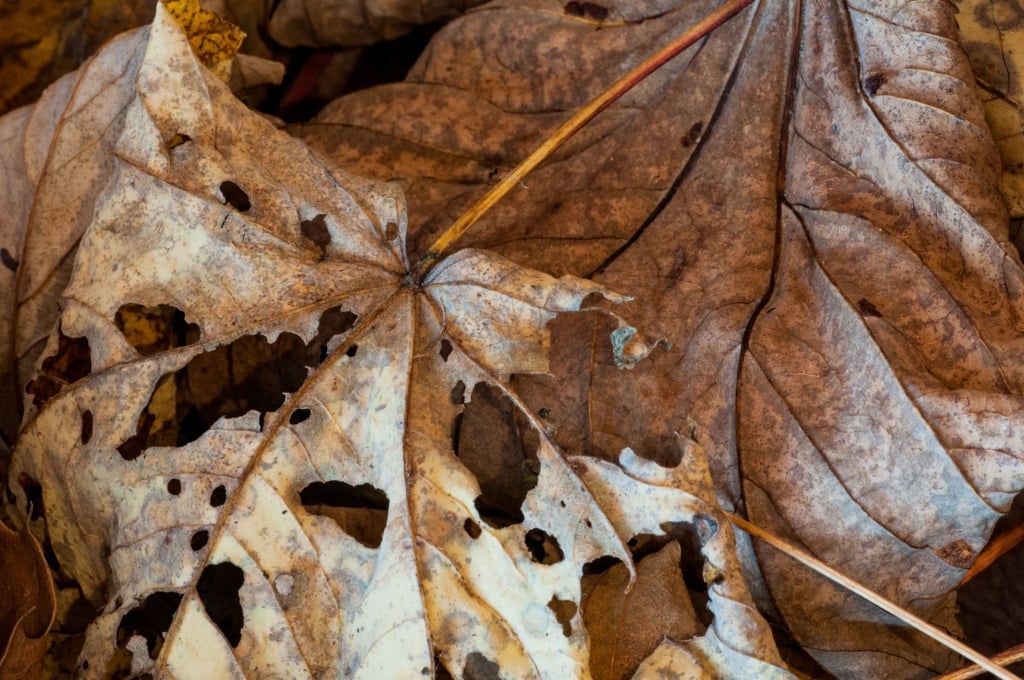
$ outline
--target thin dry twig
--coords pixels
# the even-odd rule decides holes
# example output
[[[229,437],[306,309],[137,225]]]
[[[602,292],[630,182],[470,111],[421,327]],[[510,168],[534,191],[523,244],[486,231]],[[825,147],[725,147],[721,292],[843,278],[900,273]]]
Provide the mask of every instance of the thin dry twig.
[[[964,576],[959,584],[961,587],[989,567],[998,559],[1015,547],[1024,539],[1024,522],[1009,531],[993,539],[989,544],[978,556],[969,570]]]
[[[992,657],[991,660],[1001,666],[1005,666],[1022,661],[1024,661],[1024,644],[1020,644],[1006,650]],[[974,664],[945,675],[939,676],[934,680],[967,680],[981,675],[987,671],[979,665]]]
[[[529,173],[598,114],[668,61],[715,29],[750,4],[753,0],[727,0],[724,4],[618,80],[569,119],[540,146],[463,214],[441,235],[420,259],[417,266],[420,272],[430,267],[451,244],[463,235],[495,204],[503,197]]]
[[[1008,671],[993,661],[950,635],[896,604],[825,564],[805,551],[798,548],[769,532],[730,512],[723,510],[723,514],[738,528],[772,546],[792,558],[860,596],[893,616],[898,618],[952,650],[975,663],[980,668],[1004,680],[1021,680],[1020,677]]]

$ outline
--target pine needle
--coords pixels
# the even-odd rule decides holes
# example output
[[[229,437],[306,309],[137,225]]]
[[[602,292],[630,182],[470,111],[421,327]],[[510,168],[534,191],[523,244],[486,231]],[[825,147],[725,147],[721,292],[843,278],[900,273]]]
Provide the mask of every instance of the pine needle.
[[[986,671],[1003,680],[1022,680],[1018,676],[1001,667],[985,656],[943,631],[889,600],[874,592],[825,564],[805,551],[791,545],[782,539],[740,517],[722,509],[723,514],[738,528],[772,546],[792,558],[838,584],[857,594],[883,610],[964,657],[972,661]]]
[[[1024,643],[1008,649],[992,657],[991,660],[1001,666],[1005,666],[1022,661],[1024,661]],[[984,668],[975,664],[947,674],[938,677],[933,680],[968,680],[987,672]]]
[[[601,94],[581,109],[549,137],[544,143],[500,181],[461,216],[443,233],[419,260],[417,267],[421,272],[430,266],[455,241],[468,231],[485,213],[535,168],[593,118],[665,63],[702,38],[747,6],[753,0],[727,0],[724,4],[618,80]]]

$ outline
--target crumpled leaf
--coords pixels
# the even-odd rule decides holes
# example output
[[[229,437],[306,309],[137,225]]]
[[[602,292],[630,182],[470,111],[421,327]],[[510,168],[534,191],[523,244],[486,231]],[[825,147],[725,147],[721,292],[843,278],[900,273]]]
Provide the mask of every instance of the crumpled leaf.
[[[56,605],[54,590],[42,549],[27,527],[19,532],[13,531],[0,521],[0,677],[11,680],[41,677],[42,661],[48,645],[46,634],[53,622]]]
[[[636,672],[635,678],[659,677],[657,669],[670,668],[674,671],[699,673],[699,677],[744,678],[792,678],[778,654],[770,628],[757,612],[741,572],[731,525],[718,511],[713,495],[710,472],[701,447],[691,440],[680,438],[682,453],[680,464],[670,469],[641,458],[627,448],[620,456],[620,467],[590,458],[572,458],[573,464],[608,515],[620,536],[653,535],[664,534],[671,523],[686,522],[695,526],[702,543],[701,551],[705,558],[703,576],[708,588],[708,608],[714,617],[705,634],[660,644]]]
[[[579,351],[580,343],[603,334],[602,321],[567,320],[553,350],[554,377],[517,382],[529,403],[544,407],[564,449],[611,458],[625,445],[674,465],[674,432],[691,417],[699,426],[721,501],[744,506],[754,521],[786,536],[881,593],[952,629],[953,588],[1021,486],[1021,263],[1009,239],[997,154],[949,3],[791,2],[758,3],[605,112],[481,222],[472,242],[551,271],[589,275],[634,297],[624,314],[674,345],[620,382],[606,350]],[[652,51],[716,3],[632,3],[612,6],[639,24],[595,26],[541,1],[494,4],[449,24],[403,83],[341,98],[297,133],[314,147],[366,174],[404,181],[416,223],[414,239],[428,240],[568,114],[636,61],[638,44]],[[814,658],[839,676],[904,677],[947,669],[954,660],[927,641],[769,551],[757,552],[765,580],[756,590],[760,604],[776,611]]]
[[[153,26],[132,36],[137,54],[113,86],[129,94],[108,114],[122,129],[111,152],[110,177],[81,240],[70,281],[61,298],[60,326],[43,353],[40,376],[63,365],[71,350],[89,364],[85,375],[42,393],[22,430],[11,471],[39,480],[55,554],[94,602],[107,604],[87,635],[78,674],[103,678],[118,655],[131,654],[131,672],[196,677],[377,677],[429,675],[439,664],[455,676],[474,666],[496,664],[512,678],[586,677],[587,643],[579,612],[581,568],[605,555],[630,563],[629,555],[606,515],[533,418],[539,470],[516,523],[495,527],[480,510],[481,486],[453,452],[452,427],[470,387],[485,382],[519,403],[507,384],[511,373],[547,371],[548,321],[592,295],[623,301],[598,284],[572,277],[554,278],[479,250],[463,250],[438,263],[421,279],[408,271],[404,206],[396,188],[354,178],[322,162],[304,146],[245,109],[222,82],[199,65],[179,27],[159,8]],[[126,318],[164,316],[175,331],[164,345],[132,330]],[[182,386],[198,398],[185,413],[163,392],[166,385]],[[228,356],[229,376],[218,376],[212,358]]]

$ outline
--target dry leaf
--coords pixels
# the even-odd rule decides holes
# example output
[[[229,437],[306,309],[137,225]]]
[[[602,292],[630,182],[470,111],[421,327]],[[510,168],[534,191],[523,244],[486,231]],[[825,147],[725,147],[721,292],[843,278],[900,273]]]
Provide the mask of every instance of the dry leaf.
[[[392,187],[364,182],[322,163],[303,146],[246,109],[192,55],[185,35],[161,7],[151,29],[132,35],[138,56],[109,87],[132,93],[106,115],[121,127],[111,150],[110,177],[76,253],[74,271],[61,299],[60,321],[29,390],[35,398],[15,451],[11,475],[27,475],[40,482],[56,557],[95,602],[110,598],[86,639],[78,674],[101,678],[127,649],[133,673],[223,677],[245,675],[354,677],[417,676],[440,665],[456,676],[470,667],[496,665],[512,677],[586,677],[588,649],[579,611],[581,568],[602,556],[631,559],[610,522],[536,422],[538,473],[513,523],[498,523],[484,511],[486,490],[454,453],[452,426],[474,384],[487,383],[515,401],[508,375],[547,370],[548,321],[593,294],[622,301],[599,285],[569,276],[558,280],[481,251],[463,250],[438,263],[422,279],[408,271],[402,196]],[[624,354],[640,359],[639,336]]]
[[[708,607],[714,619],[703,635],[659,645],[637,671],[636,678],[660,677],[660,669],[669,668],[681,674],[680,664],[700,677],[744,678],[792,678],[779,656],[770,628],[757,612],[740,569],[732,527],[718,512],[704,450],[692,440],[680,438],[682,454],[678,465],[669,469],[643,459],[627,448],[623,451],[617,466],[590,458],[573,458],[574,465],[621,536],[656,535],[666,533],[672,523],[685,522],[694,526],[701,540],[704,559],[703,577],[708,589]]]
[[[630,678],[639,665],[668,637],[678,640],[686,640],[704,632],[704,626],[698,618],[680,571],[681,548],[678,542],[673,541],[636,564],[636,584],[630,584],[631,576],[625,565],[616,564],[603,574],[584,577],[583,614],[591,644],[592,677],[596,680]]]
[[[0,678],[7,680],[27,680],[41,677],[42,661],[48,646],[46,635],[53,621],[56,607],[55,593],[42,549],[27,528],[15,533],[0,522]]]
[[[1021,79],[1024,74],[1024,6],[1017,0],[995,3],[972,0],[960,0],[957,4],[959,10],[957,20],[962,44],[970,59],[984,105],[986,121],[991,129],[1003,162],[1002,190],[1012,217],[1024,217],[1024,83]]]
[[[605,350],[579,352],[580,341],[603,336],[600,323],[578,323],[554,343],[555,378],[522,388],[529,402],[549,409],[557,440],[571,451],[610,457],[626,445],[669,464],[675,460],[673,432],[690,417],[698,423],[720,496],[726,503],[745,503],[750,516],[927,618],[953,628],[953,589],[1021,485],[1021,263],[1009,239],[997,154],[949,3],[761,2],[716,32],[601,116],[484,219],[472,242],[557,273],[587,274],[634,297],[627,316],[674,346],[621,382]],[[344,97],[296,132],[310,144],[362,173],[405,182],[416,239],[429,239],[572,110],[634,63],[638,44],[652,51],[715,3],[609,3],[611,19],[647,19],[634,25],[583,23],[558,4],[496,2],[445,27],[404,83]],[[758,591],[817,660],[838,675],[908,677],[956,663],[940,649],[766,550],[759,553],[768,590]]]
[[[285,46],[361,46],[398,38],[418,26],[448,20],[485,0],[331,0],[312,2],[305,0],[284,0],[274,5],[267,28],[274,40]]]

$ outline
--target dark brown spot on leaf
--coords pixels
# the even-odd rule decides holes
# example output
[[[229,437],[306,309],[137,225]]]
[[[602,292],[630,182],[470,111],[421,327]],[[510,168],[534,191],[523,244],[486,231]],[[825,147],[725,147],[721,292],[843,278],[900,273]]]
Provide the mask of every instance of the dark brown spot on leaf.
[[[974,553],[969,544],[965,541],[961,539],[943,546],[935,551],[940,558],[952,566],[962,569],[966,569],[970,567],[974,557]]]
[[[393,222],[388,222],[385,228],[384,236],[386,240],[391,241],[395,240],[399,235],[399,230],[398,225]]]

